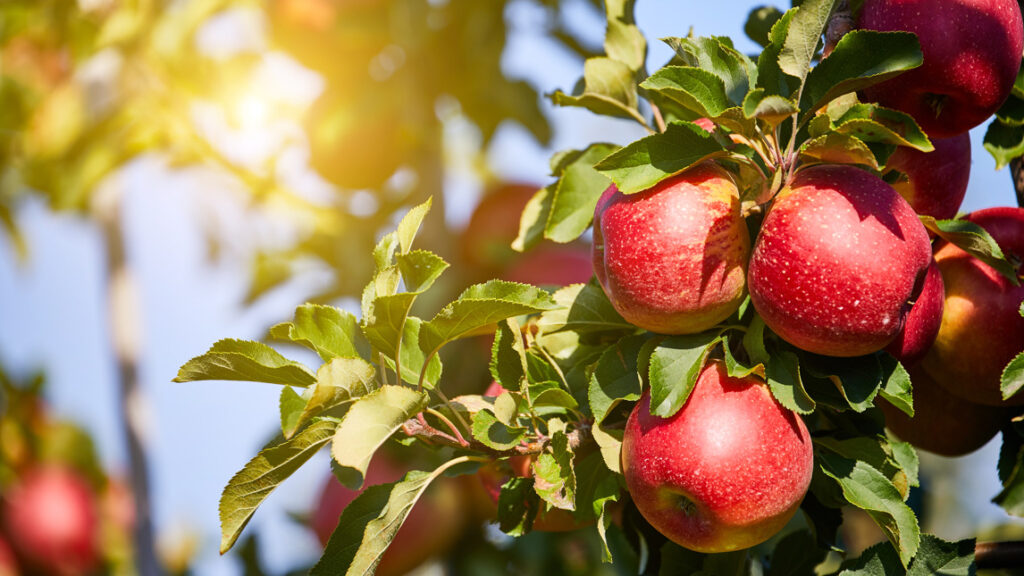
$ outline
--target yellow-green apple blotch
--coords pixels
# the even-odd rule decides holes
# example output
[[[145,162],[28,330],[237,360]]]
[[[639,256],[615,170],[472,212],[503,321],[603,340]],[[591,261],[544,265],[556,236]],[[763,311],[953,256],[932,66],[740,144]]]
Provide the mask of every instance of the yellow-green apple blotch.
[[[691,394],[679,412],[667,419],[650,414],[650,392],[646,390],[627,421],[621,452],[621,467],[632,499],[647,522],[679,546],[705,553],[717,553],[747,548],[763,542],[781,530],[797,510],[809,486],[813,470],[812,441],[802,419],[776,402],[765,384],[755,377],[729,378],[722,362],[714,361],[704,367]]]
[[[804,169],[778,194],[764,220],[750,260],[748,279],[752,302],[768,327],[792,345],[817,354],[841,357],[861,356],[880,350],[896,338],[922,286],[931,255],[929,235],[908,203],[894,189],[874,174],[849,165],[822,165]]]
[[[1007,364],[1024,349],[1024,320],[1018,312],[1024,297],[1024,285],[1016,286],[993,269],[952,244],[945,243],[938,248],[934,257],[943,276],[946,296],[941,326],[935,341],[922,362],[925,369],[936,381],[954,395],[970,401],[991,405],[1024,405],[1024,394],[1018,394],[1003,402],[1000,388],[1001,374]],[[1021,272],[1020,263],[1024,253],[1024,208],[1000,207],[973,212],[967,219],[981,226],[993,237],[1007,257],[1018,264],[1018,276]]]
[[[745,296],[746,265],[750,249],[749,233],[741,215],[738,191],[729,173],[709,161],[665,180],[648,190],[630,195],[623,194],[613,185],[604,192],[595,209],[593,259],[595,274],[612,304],[626,320],[644,329],[665,334],[685,334],[703,331],[723,320],[735,311]]]
[[[931,216],[937,219],[948,219],[956,216],[967,190],[971,161],[971,147],[969,134],[965,133],[951,138],[933,140],[935,150],[927,153],[906,147],[899,147],[886,162],[886,167],[895,169],[907,175],[907,179],[893,184],[894,188],[903,196],[918,214]]]

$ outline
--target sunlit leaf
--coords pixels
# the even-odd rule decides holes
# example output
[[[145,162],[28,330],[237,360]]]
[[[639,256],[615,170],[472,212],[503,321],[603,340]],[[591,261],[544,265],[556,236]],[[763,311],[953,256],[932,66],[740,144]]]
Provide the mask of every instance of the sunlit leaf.
[[[228,339],[217,341],[205,354],[190,360],[179,369],[175,382],[184,382],[206,380],[227,380],[261,382],[306,387],[316,382],[315,375],[306,367],[300,363],[289,360],[267,345],[257,342]]]

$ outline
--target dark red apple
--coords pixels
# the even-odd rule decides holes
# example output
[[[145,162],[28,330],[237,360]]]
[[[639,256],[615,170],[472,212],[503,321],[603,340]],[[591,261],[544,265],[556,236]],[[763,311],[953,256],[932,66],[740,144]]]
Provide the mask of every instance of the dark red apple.
[[[646,390],[627,421],[621,452],[622,469],[631,497],[642,515],[661,533],[683,547],[707,554],[748,548],[764,541],[782,529],[798,508],[810,484],[813,470],[813,447],[807,428],[799,417],[776,402],[763,382],[753,377],[729,378],[722,362],[714,361],[705,366],[686,404],[672,417],[665,419],[650,414],[650,393]]]
[[[728,173],[712,163],[703,163],[638,194],[624,195],[613,185],[606,190],[597,204],[594,220],[593,266],[598,279],[612,304],[626,320],[644,329],[665,334],[696,333],[710,328],[734,312],[745,297],[745,270],[750,248],[749,234],[741,214],[737,188]]]
[[[885,347],[899,334],[931,260],[929,235],[908,203],[894,189],[874,174],[849,165],[820,165],[803,170],[776,197],[765,218],[750,261],[748,277],[752,302],[768,327],[791,344],[808,351],[829,356],[851,357],[872,353]]]
[[[916,365],[924,356],[936,338],[941,324],[945,292],[941,274],[937,265],[933,260],[927,270],[922,288],[907,316],[902,330],[885,349],[906,366]]]
[[[499,271],[505,269],[520,256],[510,246],[518,235],[521,213],[540,186],[525,183],[505,182],[487,190],[471,216],[469,221],[461,236],[460,243],[463,260],[469,265],[482,271]]]
[[[914,418],[910,417],[879,396],[878,405],[885,415],[886,425],[898,438],[924,450],[946,456],[960,456],[971,453],[983,446],[996,435],[1012,414],[1006,408],[981,405],[966,401],[949,393],[921,369],[909,368],[913,389]]]
[[[1016,286],[993,269],[952,244],[945,243],[936,251],[935,258],[944,280],[946,296],[941,326],[935,342],[923,360],[924,369],[950,393],[970,401],[990,405],[1024,405],[1024,394],[1019,394],[1004,402],[1000,392],[1001,373],[1007,364],[1024,349],[1024,320],[1018,312],[1024,297],[1024,285]],[[976,211],[966,218],[981,226],[993,237],[1007,256],[1018,263],[1018,276],[1021,272],[1020,262],[1024,254],[1024,208],[1001,207]]]
[[[864,90],[864,99],[903,111],[913,116],[931,137],[945,138],[961,134],[983,122],[1001,106],[1009,94],[1018,72],[1024,48],[1024,28],[1018,3],[1014,0],[864,0],[859,19],[859,28],[883,31],[908,31],[917,34],[923,55],[923,65],[893,79]]]
[[[20,572],[18,567],[17,560],[13,551],[5,539],[0,538],[0,576],[19,576]]]
[[[908,180],[893,184],[894,188],[906,199],[917,214],[933,216],[937,219],[948,219],[956,216],[967,190],[971,161],[971,147],[969,134],[965,133],[951,138],[932,140],[936,150],[926,153],[907,147],[899,147],[887,161],[886,167],[898,170],[908,175]]]
[[[445,552],[456,542],[462,530],[463,520],[458,488],[450,479],[442,478],[434,482],[415,505],[380,561],[376,571],[377,576],[397,576],[405,574],[429,559]],[[311,526],[321,543],[325,545],[336,527],[342,511],[359,493],[343,486],[332,474],[327,478],[316,506],[312,511]],[[379,453],[373,459],[366,475],[365,486],[369,486],[398,481],[405,475],[406,470]]]
[[[543,246],[525,253],[515,260],[501,276],[505,280],[541,286],[565,286],[571,284],[588,282],[593,274],[593,266],[589,248],[577,246]]]
[[[14,548],[27,565],[40,572],[62,576],[80,576],[90,573],[98,566],[99,558],[98,504],[89,484],[74,471],[64,467],[53,465],[30,470],[3,494],[3,518],[6,531]]]

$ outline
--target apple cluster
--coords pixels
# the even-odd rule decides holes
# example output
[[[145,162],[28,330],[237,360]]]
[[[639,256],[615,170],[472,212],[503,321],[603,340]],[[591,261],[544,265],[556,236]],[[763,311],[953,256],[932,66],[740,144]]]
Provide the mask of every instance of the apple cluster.
[[[1020,67],[1024,38],[1020,9],[1014,0],[940,0],[928,1],[864,0],[857,25],[864,30],[915,32],[921,44],[923,66],[863,91],[858,98],[909,114],[933,139],[933,152],[898,148],[879,173],[851,164],[797,164],[767,204],[745,206],[732,173],[709,159],[642,192],[625,195],[613,184],[601,195],[594,214],[593,270],[607,297],[621,316],[639,328],[665,335],[693,334],[713,329],[735,315],[746,297],[770,331],[803,354],[848,358],[888,352],[910,370],[914,389],[914,418],[879,400],[891,431],[917,446],[944,455],[972,452],[992,438],[1024,400],[1024,394],[1004,399],[1000,389],[1002,369],[1024,348],[1023,287],[1019,283],[1024,252],[1024,208],[992,208],[967,215],[964,220],[985,229],[1016,269],[1017,279],[1007,277],[945,238],[934,238],[918,216],[940,220],[955,217],[966,192],[971,155],[968,130],[992,116],[1009,95]],[[813,467],[813,447],[803,419],[778,404],[759,376],[731,377],[720,359],[706,363],[687,402],[673,417],[652,416],[647,390],[627,421],[621,455],[626,484],[639,510],[654,527],[681,546],[708,553],[747,548],[773,536],[793,516],[810,484]],[[713,132],[715,125],[703,118],[698,125]]]

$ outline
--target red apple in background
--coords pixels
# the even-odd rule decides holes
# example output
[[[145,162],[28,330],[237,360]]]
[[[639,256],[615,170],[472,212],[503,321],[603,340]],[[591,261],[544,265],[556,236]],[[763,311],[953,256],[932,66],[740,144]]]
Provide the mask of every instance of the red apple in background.
[[[565,286],[571,284],[588,282],[593,273],[593,265],[589,249],[576,246],[543,246],[524,254],[510,265],[500,276],[506,280],[540,286]]]
[[[1018,72],[1024,47],[1024,31],[1020,9],[1016,0],[864,0],[859,19],[859,28],[882,31],[908,31],[917,34],[923,55],[923,65],[893,79],[864,90],[864,99],[911,114],[930,136],[942,138],[958,135],[980,124],[1000,107],[1009,94]]]
[[[20,573],[14,553],[7,541],[0,537],[0,576],[18,576]]]
[[[945,243],[936,251],[935,258],[944,280],[946,297],[941,326],[935,342],[923,360],[924,369],[948,391],[961,398],[988,405],[1024,405],[1024,394],[1019,394],[1003,402],[1000,391],[1000,377],[1005,366],[1024,349],[1024,320],[1018,312],[1024,297],[1024,285],[1016,286],[993,269],[952,244]],[[1024,208],[1001,207],[981,210],[968,215],[967,219],[984,228],[996,241],[1006,256],[1017,263],[1018,276],[1021,272],[1020,262],[1024,254]]]
[[[378,565],[376,572],[378,576],[403,575],[432,557],[443,554],[456,542],[461,532],[463,522],[458,487],[447,478],[440,478],[432,483],[425,493],[414,506]],[[326,544],[337,525],[342,511],[359,493],[343,486],[332,474],[327,479],[311,517],[311,526],[322,544]],[[379,453],[372,461],[365,478],[365,486],[369,486],[398,481],[405,475],[406,470]]]
[[[737,309],[745,294],[745,268],[750,249],[749,234],[741,214],[737,189],[728,173],[711,163],[705,163],[663,181],[649,190],[630,195],[623,194],[612,184],[598,201],[594,219],[593,267],[599,281],[612,304],[626,320],[644,329],[665,334],[696,333],[711,327],[726,318]]]
[[[495,271],[504,270],[518,257],[518,253],[511,248],[511,244],[518,235],[522,211],[540,186],[524,183],[508,182],[488,189],[474,211],[460,239],[463,260],[470,266],[486,271]]]
[[[945,292],[941,274],[937,265],[933,260],[927,270],[921,290],[907,316],[902,330],[885,349],[907,367],[919,363],[936,338],[941,324]]]
[[[650,414],[650,392],[646,390],[627,421],[621,452],[622,469],[631,497],[642,515],[661,533],[683,547],[707,554],[748,548],[764,541],[779,531],[796,512],[810,484],[813,470],[813,449],[808,430],[800,418],[777,403],[764,383],[753,377],[729,378],[722,362],[714,361],[704,367],[687,402],[674,416],[664,419]]]
[[[906,199],[918,214],[931,216],[937,219],[947,219],[955,217],[966,193],[971,165],[971,147],[969,134],[965,133],[951,138],[932,140],[936,150],[927,153],[906,147],[899,147],[887,161],[886,167],[898,170],[908,176],[908,180],[893,184],[894,188]]]
[[[921,369],[908,367],[913,389],[914,418],[910,417],[879,396],[878,405],[885,415],[886,425],[897,437],[921,449],[945,456],[960,456],[971,453],[983,446],[996,435],[1012,414],[1005,408],[981,405],[966,401],[946,391]]]
[[[768,327],[791,344],[808,351],[829,356],[851,357],[872,353],[885,347],[899,334],[931,260],[929,235],[908,203],[893,188],[873,174],[849,165],[820,165],[803,170],[777,196],[765,218],[750,261],[748,277],[752,302]]]
[[[82,477],[68,468],[53,465],[30,470],[3,494],[3,515],[6,532],[19,556],[30,567],[38,572],[63,576],[76,576],[88,574],[96,568],[99,560],[98,505],[90,487]]]

